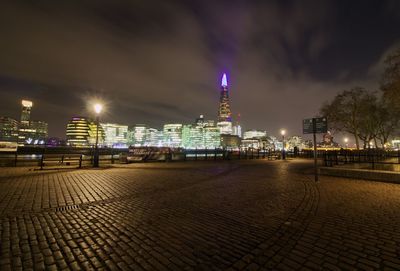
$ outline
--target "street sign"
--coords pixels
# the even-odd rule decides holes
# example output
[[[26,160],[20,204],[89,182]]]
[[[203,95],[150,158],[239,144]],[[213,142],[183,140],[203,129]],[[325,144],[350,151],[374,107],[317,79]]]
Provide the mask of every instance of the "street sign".
[[[327,118],[323,117],[319,118],[315,118],[315,133],[327,133]]]
[[[313,125],[313,119],[304,119],[303,122],[303,134],[312,134],[314,132]]]
[[[303,122],[303,134],[313,134],[314,159],[314,168],[315,182],[318,182],[318,172],[317,153],[317,149],[316,134],[319,133],[327,133],[327,118],[325,117],[321,117],[319,118],[304,119]]]
[[[323,117],[319,118],[303,119],[303,134],[323,133],[327,133],[327,119],[326,117]]]

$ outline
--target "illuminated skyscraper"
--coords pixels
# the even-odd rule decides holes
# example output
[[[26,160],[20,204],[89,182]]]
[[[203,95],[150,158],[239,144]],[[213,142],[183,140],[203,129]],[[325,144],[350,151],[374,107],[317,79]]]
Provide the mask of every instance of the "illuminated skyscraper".
[[[22,106],[21,119],[21,123],[28,122],[30,121],[30,115],[33,104],[32,101],[26,100],[22,100]]]
[[[229,99],[229,95],[227,85],[227,81],[226,74],[224,73],[222,78],[221,87],[219,110],[218,121],[221,122],[230,122],[232,121],[231,114]]]
[[[227,78],[225,73],[224,73],[222,78],[221,87],[220,99],[219,108],[218,121],[217,125],[220,129],[220,133],[223,134],[232,134],[232,121],[230,105],[229,100],[229,95],[227,85]]]
[[[20,123],[19,122],[18,143],[20,145],[40,145],[44,144],[46,139],[48,135],[48,124],[43,121],[39,121],[31,120],[31,112],[33,104],[32,101],[26,100],[22,100],[22,109]]]

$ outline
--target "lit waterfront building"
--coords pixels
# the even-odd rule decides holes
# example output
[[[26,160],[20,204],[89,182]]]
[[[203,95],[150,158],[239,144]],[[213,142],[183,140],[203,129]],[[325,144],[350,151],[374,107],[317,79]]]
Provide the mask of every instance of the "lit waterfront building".
[[[187,149],[204,148],[203,131],[203,126],[202,126],[204,122],[203,122],[199,125],[190,125],[192,124],[187,125],[183,125],[182,130],[182,147]]]
[[[188,149],[196,149],[194,148],[202,149],[209,148],[207,149],[215,148],[219,147],[221,142],[220,137],[220,128],[216,127],[213,120],[204,120],[204,115],[200,115],[200,117],[196,119],[195,124],[184,125],[182,129],[182,147]]]
[[[128,144],[138,147],[141,146],[145,146],[147,138],[147,133],[148,129],[147,125],[143,124],[136,124],[130,127],[128,132],[129,134]]]
[[[224,73],[222,78],[221,87],[220,99],[219,106],[218,121],[217,126],[219,127],[221,135],[222,134],[232,134],[232,121],[230,105],[227,80],[226,74]]]
[[[241,138],[242,136],[242,129],[240,124],[237,124],[233,126],[233,135],[235,135]]]
[[[15,144],[18,140],[18,128],[19,124],[18,121],[12,118],[8,117],[0,117],[0,142],[15,142]]]
[[[96,137],[97,127],[96,122],[95,122],[84,117],[74,117],[67,123],[66,133],[67,145],[74,147],[90,147],[94,145],[96,141]],[[98,130],[99,131],[98,140],[99,145],[102,145],[104,143],[105,135],[104,131],[101,125],[99,125]]]
[[[221,146],[220,130],[218,127],[214,126],[205,126],[203,129],[203,144],[205,148],[209,148],[209,149],[213,148],[217,148]]]
[[[391,145],[393,149],[399,150],[400,148],[400,138],[395,138],[391,141]]]
[[[33,105],[32,101],[22,100],[21,104],[22,104],[21,118],[20,120],[18,132],[18,145],[41,145],[45,144],[46,139],[48,136],[48,124],[43,121],[31,120],[30,116]]]
[[[46,139],[48,136],[48,125],[46,122],[42,121],[30,121],[27,123],[20,123],[19,131],[18,136],[18,140],[20,145],[41,145],[45,144]]]
[[[127,139],[128,127],[127,125],[123,125],[112,123],[101,123],[101,127],[103,128],[105,135],[105,139],[104,144],[109,147],[127,147]]]
[[[244,131],[243,138],[244,139],[253,139],[260,138],[268,136],[267,135],[266,131],[254,130],[249,130],[245,132]]]
[[[256,138],[250,138],[246,139],[242,139],[241,142],[241,148],[248,149],[246,148],[250,148],[257,149],[262,148],[262,144],[260,140]]]
[[[163,135],[164,139],[163,140],[164,146],[171,147],[180,147],[182,142],[182,124],[165,124],[163,128]]]
[[[285,140],[285,148],[289,150],[294,150],[295,146],[296,147],[300,150],[304,148],[305,148],[304,142],[301,136],[292,136]]]
[[[146,140],[145,144],[146,146],[159,147],[163,146],[163,132],[158,130],[154,128],[148,128],[146,134]]]
[[[33,102],[28,100],[22,100],[22,106],[21,117],[20,119],[21,123],[27,122],[27,124],[30,120],[30,116],[33,105]]]

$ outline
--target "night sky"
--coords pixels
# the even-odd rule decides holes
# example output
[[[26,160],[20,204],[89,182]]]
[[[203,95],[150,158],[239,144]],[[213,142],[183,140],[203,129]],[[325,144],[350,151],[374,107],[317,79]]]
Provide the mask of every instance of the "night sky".
[[[261,129],[277,136],[280,128],[287,128],[289,135],[301,134],[301,119],[316,115],[323,102],[333,98],[339,91],[358,85],[377,90],[384,57],[400,45],[400,1],[199,1],[170,1],[166,0],[128,1],[117,0],[101,1],[23,1],[9,0],[0,3],[0,115],[19,119],[21,98],[30,99],[34,102],[32,118],[48,121],[50,136],[65,137],[65,126],[71,117],[77,115],[90,116],[88,104],[95,98],[106,101],[107,110],[101,120],[125,124],[145,123],[159,129],[166,122],[190,123],[201,113],[208,119],[217,119],[220,80],[223,72],[227,72],[234,120],[239,112],[244,129]]]

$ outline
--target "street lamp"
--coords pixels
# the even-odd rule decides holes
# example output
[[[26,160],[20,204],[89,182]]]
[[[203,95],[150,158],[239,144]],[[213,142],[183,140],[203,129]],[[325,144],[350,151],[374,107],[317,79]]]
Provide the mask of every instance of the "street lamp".
[[[102,104],[97,103],[97,104],[94,105],[94,110],[96,114],[96,137],[95,150],[94,154],[93,167],[99,167],[99,157],[98,142],[99,124],[99,116],[103,108]]]
[[[282,129],[281,131],[282,139],[282,159],[285,160],[285,138],[286,130]]]
[[[348,147],[348,138],[346,137],[344,138],[345,146],[347,149]]]

